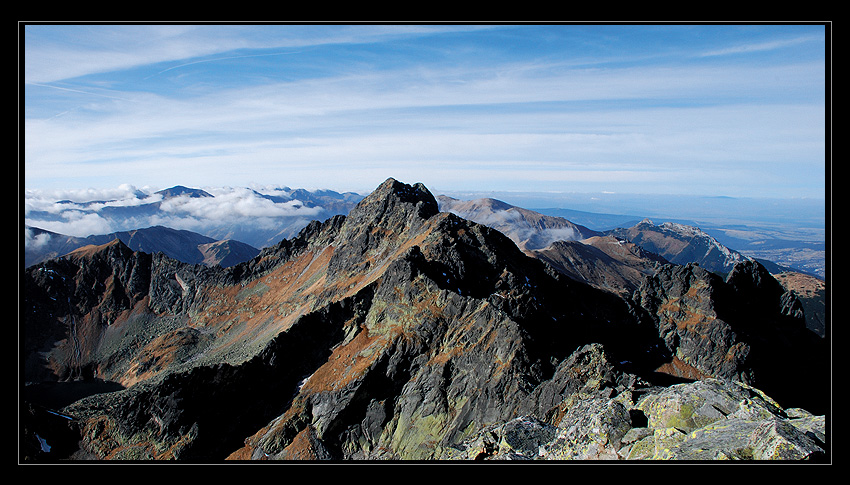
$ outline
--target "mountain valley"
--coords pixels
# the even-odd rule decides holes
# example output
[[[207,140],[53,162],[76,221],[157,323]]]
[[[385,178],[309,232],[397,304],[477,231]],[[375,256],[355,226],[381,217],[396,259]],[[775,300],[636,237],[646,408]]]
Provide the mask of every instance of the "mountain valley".
[[[257,246],[159,227],[77,239],[50,234],[63,245],[23,271],[21,315],[22,461],[173,460],[192,462],[291,460],[672,459],[677,460],[754,459],[829,460],[830,442],[824,418],[830,411],[829,319],[823,306],[825,287],[814,278],[741,255],[694,227],[644,220],[631,227],[601,231],[492,200],[463,201],[433,194],[423,185],[388,179],[365,198],[325,194],[337,203],[327,218],[303,224],[295,235]],[[209,196],[183,188],[162,196]]]

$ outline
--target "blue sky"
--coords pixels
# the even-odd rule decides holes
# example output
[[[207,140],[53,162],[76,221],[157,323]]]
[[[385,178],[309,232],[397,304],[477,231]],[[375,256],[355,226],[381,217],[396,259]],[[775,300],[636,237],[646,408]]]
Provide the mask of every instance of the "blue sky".
[[[24,187],[33,190],[133,187],[282,185],[367,193],[388,177],[425,184],[435,192],[469,191],[574,192],[673,194],[743,197],[825,198],[826,158],[826,27],[822,25],[155,25],[23,25],[23,75]]]

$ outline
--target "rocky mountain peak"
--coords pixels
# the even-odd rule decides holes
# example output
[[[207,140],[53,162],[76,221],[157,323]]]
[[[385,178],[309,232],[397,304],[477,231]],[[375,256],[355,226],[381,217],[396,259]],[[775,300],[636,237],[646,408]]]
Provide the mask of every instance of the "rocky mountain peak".
[[[423,184],[407,185],[390,177],[355,206],[345,218],[333,240],[329,242],[333,252],[329,262],[329,277],[351,278],[381,267],[391,259],[396,252],[415,237],[429,231],[432,217],[439,213],[437,201]]]
[[[722,274],[728,273],[736,263],[748,260],[746,256],[723,245],[714,238],[697,227],[677,223],[667,222],[657,225],[647,218],[631,228],[617,228],[606,233],[632,242],[641,246],[645,249],[663,257],[672,263],[684,265],[689,262],[696,262],[705,269]]]
[[[410,185],[400,182],[393,178],[389,178],[364,199],[349,213],[348,218],[359,223],[370,219],[374,221],[379,219],[385,215],[390,214],[397,218],[397,211],[408,215],[414,214],[423,219],[427,219],[439,212],[437,201],[428,189],[421,183]]]
[[[773,294],[770,296],[775,296],[784,292],[781,285],[769,272],[763,265],[755,261],[743,261],[734,266],[727,276],[726,282],[736,288],[742,291],[752,291]]]

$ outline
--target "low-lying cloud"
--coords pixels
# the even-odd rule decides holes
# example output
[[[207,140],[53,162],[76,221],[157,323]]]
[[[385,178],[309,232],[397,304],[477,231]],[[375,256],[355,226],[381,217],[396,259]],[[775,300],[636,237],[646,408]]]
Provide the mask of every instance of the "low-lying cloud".
[[[171,198],[162,202],[159,209],[168,214],[189,216],[202,220],[207,219],[256,218],[266,218],[289,217],[296,215],[318,215],[322,208],[306,207],[300,200],[276,201],[263,197],[260,193],[247,188],[213,190],[218,194],[211,198],[182,196]]]
[[[48,233],[33,234],[33,231],[29,228],[25,228],[25,234],[24,232],[25,242],[25,247],[29,249],[31,248],[34,249],[46,246],[49,242],[51,237]]]
[[[501,231],[516,243],[528,249],[542,249],[557,241],[574,241],[582,238],[581,233],[571,226],[565,219],[562,226],[549,227],[544,223],[529,220],[517,209],[473,210],[467,212],[455,209],[448,210],[460,216]]]
[[[307,222],[324,217],[324,207],[289,197],[290,190],[274,187],[267,189],[235,188],[203,188],[213,197],[193,197],[186,195],[166,198],[149,188],[139,189],[130,185],[123,185],[115,189],[66,191],[26,191],[24,204],[26,225],[70,236],[82,237],[159,226],[188,230],[208,235],[229,226],[245,224],[268,229],[291,226],[294,220]],[[40,240],[27,234],[26,244],[34,244]]]

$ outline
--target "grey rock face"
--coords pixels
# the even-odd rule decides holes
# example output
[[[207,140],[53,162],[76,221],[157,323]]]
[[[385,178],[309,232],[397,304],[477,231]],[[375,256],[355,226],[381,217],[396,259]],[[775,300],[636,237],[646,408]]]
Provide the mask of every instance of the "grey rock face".
[[[596,397],[579,400],[569,408],[568,413],[560,420],[558,438],[554,443],[545,444],[541,457],[547,459],[588,460],[619,460],[618,450],[623,446],[623,439],[632,428],[630,413],[625,404],[615,399]]]
[[[762,392],[739,382],[710,379],[704,381],[674,386],[644,399],[636,406],[647,414],[649,428],[654,430],[651,438],[645,438],[631,449],[628,459],[710,460],[725,459],[766,460],[819,460],[825,457],[824,427],[816,427],[817,432],[811,433],[797,423],[799,419],[788,413]]]
[[[787,291],[757,262],[747,261],[734,266],[725,281],[695,264],[663,266],[653,277],[648,277],[633,296],[638,312],[647,324],[655,326],[668,354],[667,361],[659,370],[677,376],[693,379],[712,377],[742,381],[762,388],[781,401],[819,396],[818,388],[825,385],[825,373],[807,372],[809,368],[827,369],[825,358],[828,354],[824,340],[807,329],[797,298]],[[810,400],[805,404],[823,410],[824,401]],[[788,381],[798,383],[794,394],[786,393]]]
[[[696,375],[688,375],[687,377],[711,376],[749,380],[746,358],[750,349],[749,343],[740,340],[734,326],[718,313],[717,302],[723,281],[717,276],[696,265],[690,264],[685,266],[665,265],[653,276],[647,278],[634,296],[636,303],[645,310],[658,330],[658,334],[673,357],[695,371]]]

